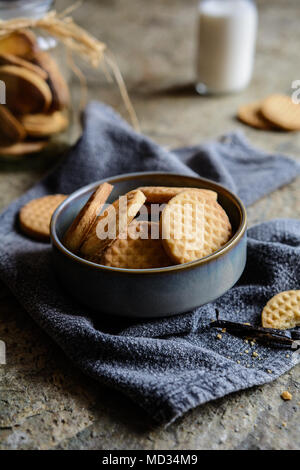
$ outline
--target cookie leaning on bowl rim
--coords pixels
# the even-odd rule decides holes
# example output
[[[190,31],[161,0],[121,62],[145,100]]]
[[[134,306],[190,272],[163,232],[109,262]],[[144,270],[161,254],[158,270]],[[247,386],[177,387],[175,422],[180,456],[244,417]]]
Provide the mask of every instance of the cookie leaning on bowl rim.
[[[114,240],[122,235],[126,234],[128,226],[137,214],[144,203],[146,199],[143,193],[138,190],[134,190],[120,197],[105,209],[103,213],[97,218],[87,235],[80,248],[80,252],[84,257],[99,256]]]
[[[29,201],[26,205],[21,208],[19,214],[19,225],[22,232],[31,238],[43,241],[49,241],[50,237],[50,222],[53,214],[56,209],[68,196],[60,194],[56,194],[54,195],[49,195]]]
[[[107,266],[130,269],[148,269],[166,267],[174,264],[167,255],[163,247],[159,234],[159,224],[155,222],[141,221],[133,220],[128,227],[128,231],[126,239],[117,239],[105,250],[101,258],[91,260]]]
[[[65,234],[63,242],[68,249],[73,252],[77,252],[100,213],[105,203],[113,188],[113,186],[105,182],[98,187],[92,194],[86,203],[79,212]]]
[[[231,225],[227,215],[223,208],[214,200],[210,197],[206,197],[198,191],[190,190],[180,193],[169,201],[162,213],[161,220],[161,228],[163,245],[166,252],[171,259],[176,262],[181,264],[200,259],[211,254],[219,249],[228,242],[232,233]]]

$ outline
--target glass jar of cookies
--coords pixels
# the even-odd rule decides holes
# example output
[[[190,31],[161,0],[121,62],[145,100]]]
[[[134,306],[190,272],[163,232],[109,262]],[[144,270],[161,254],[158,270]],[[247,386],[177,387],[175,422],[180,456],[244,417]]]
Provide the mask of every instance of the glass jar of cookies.
[[[0,157],[11,160],[20,159],[24,160],[24,156],[34,156],[40,154],[52,156],[62,151],[74,141],[74,125],[75,119],[69,84],[70,75],[65,48],[53,37],[40,30],[36,31],[28,28],[15,28],[10,34],[0,35]],[[53,8],[53,0],[0,0],[0,19],[4,21],[12,21],[21,18],[37,19],[42,17]]]

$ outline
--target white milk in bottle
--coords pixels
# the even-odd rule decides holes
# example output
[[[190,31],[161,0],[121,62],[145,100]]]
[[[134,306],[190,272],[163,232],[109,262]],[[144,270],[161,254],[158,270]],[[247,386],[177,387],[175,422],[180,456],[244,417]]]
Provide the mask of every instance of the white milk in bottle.
[[[246,87],[250,81],[252,74],[257,26],[257,11],[255,3],[251,0],[202,0],[198,7],[198,35],[196,65],[197,71],[196,87],[198,92],[202,94],[209,93],[223,93],[239,91]]]

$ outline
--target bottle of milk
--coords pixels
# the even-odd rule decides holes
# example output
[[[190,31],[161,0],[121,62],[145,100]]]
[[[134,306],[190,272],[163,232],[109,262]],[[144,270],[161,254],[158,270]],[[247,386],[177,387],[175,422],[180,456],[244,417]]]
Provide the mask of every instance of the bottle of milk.
[[[246,87],[250,81],[252,74],[257,26],[257,9],[254,1],[250,0],[202,0],[198,7],[198,32],[196,66],[197,71],[196,88],[200,94],[221,93],[236,92]]]

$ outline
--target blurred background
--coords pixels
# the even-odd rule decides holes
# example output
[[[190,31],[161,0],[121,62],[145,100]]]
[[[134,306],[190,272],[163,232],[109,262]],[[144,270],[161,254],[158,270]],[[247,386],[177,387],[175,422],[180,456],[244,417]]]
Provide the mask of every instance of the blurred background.
[[[236,111],[240,104],[259,99],[273,92],[290,93],[292,81],[299,78],[299,51],[300,37],[299,22],[300,6],[298,0],[257,0],[259,16],[258,33],[253,78],[248,88],[240,93],[219,97],[199,97],[189,85],[195,81],[195,66],[197,15],[197,0],[131,0],[127,2],[120,0],[86,0],[83,7],[74,12],[74,18],[84,27],[98,38],[105,42],[116,58],[123,75],[141,123],[142,131],[162,144],[175,146],[195,143],[204,138],[217,136],[221,132],[229,131],[237,127],[242,128],[260,144],[274,149],[282,140],[282,136],[275,133],[266,141],[264,133],[249,129],[235,120]],[[90,70],[86,71],[89,78],[89,96],[107,102],[123,114],[123,108],[116,88],[108,84],[103,75]],[[56,3],[59,9],[71,3],[64,0]],[[300,141],[298,137],[295,142],[296,151]]]

